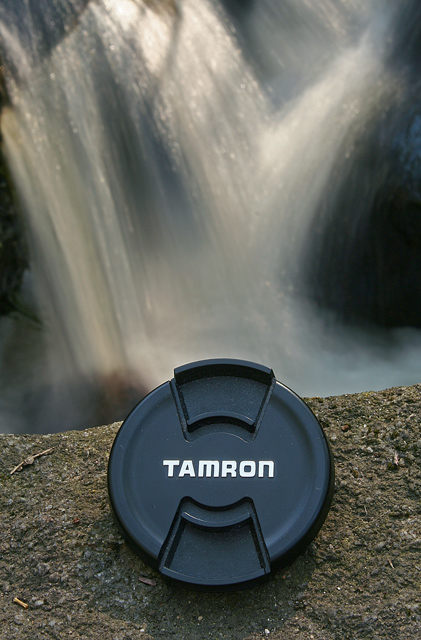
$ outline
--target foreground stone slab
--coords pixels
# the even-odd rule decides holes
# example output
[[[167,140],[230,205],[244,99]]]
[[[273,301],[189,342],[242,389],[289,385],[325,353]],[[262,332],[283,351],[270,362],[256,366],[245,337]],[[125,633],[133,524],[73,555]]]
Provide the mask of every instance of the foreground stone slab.
[[[30,640],[64,638],[115,640],[213,639],[254,640],[258,638],[340,640],[362,638],[414,639],[421,636],[421,385],[378,392],[327,398],[313,398],[307,401],[323,426],[332,446],[336,464],[336,488],[332,509],[319,535],[304,555],[266,584],[247,591],[227,594],[206,594],[187,591],[168,584],[131,552],[120,537],[109,510],[106,481],[108,454],[120,424],[50,435],[0,435],[0,638]]]

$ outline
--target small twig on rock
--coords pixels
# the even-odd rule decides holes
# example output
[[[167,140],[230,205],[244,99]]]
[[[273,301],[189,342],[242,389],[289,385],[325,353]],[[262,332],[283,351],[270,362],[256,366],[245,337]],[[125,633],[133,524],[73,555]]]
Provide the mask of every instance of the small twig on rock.
[[[156,581],[146,577],[140,576],[139,577],[139,581],[140,581],[145,584],[151,586],[156,586]]]
[[[19,598],[15,597],[13,600],[14,603],[18,604],[25,609],[28,609],[28,604],[20,600]]]
[[[26,458],[15,467],[10,473],[10,475],[14,474],[15,472],[20,471],[22,470],[24,466],[31,465],[32,465],[35,459],[41,456],[47,455],[51,453],[54,449],[55,448],[50,448],[48,449],[43,451],[39,453],[32,455],[31,455]]]

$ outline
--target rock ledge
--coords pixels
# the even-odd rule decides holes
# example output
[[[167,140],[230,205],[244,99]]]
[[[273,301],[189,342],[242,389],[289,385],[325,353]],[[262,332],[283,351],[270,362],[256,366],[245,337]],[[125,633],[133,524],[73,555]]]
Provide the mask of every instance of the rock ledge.
[[[1,528],[0,545],[0,638],[28,640],[67,638],[113,640],[213,639],[250,640],[265,637],[281,640],[410,639],[421,636],[421,463],[421,385],[384,391],[307,400],[331,442],[336,464],[336,488],[332,509],[319,535],[304,555],[270,581],[249,591],[227,594],[202,594],[183,590],[168,584],[132,554],[121,539],[109,511],[106,482],[108,455],[119,423],[83,431],[31,436],[0,435]],[[19,471],[9,473],[24,460],[27,464]],[[51,453],[33,457],[53,447]]]

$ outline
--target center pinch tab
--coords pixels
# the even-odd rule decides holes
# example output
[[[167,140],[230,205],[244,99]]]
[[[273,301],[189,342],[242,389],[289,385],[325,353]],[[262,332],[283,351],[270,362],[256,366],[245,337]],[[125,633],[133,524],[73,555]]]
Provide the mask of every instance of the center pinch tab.
[[[275,378],[272,370],[257,364],[239,360],[224,360],[220,359],[197,362],[176,369],[174,379],[170,382],[185,438],[190,441],[216,431],[230,433],[239,437],[246,441],[252,441],[256,436],[264,409],[273,387]]]
[[[257,579],[261,579],[270,574],[270,563],[253,504],[250,500],[245,500],[222,511],[212,510],[187,499],[181,503],[169,534],[162,551],[160,561],[160,571],[169,578],[183,582],[205,587],[209,590],[219,590],[222,580],[227,589],[249,586]]]

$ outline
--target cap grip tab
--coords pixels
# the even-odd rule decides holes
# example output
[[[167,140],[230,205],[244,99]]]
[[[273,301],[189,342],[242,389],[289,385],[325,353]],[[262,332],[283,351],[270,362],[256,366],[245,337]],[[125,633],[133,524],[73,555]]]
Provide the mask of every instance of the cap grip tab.
[[[169,534],[161,552],[159,570],[168,577],[204,586],[217,588],[222,582],[226,585],[251,581],[271,573],[268,555],[252,501],[247,499],[228,508],[220,509],[210,509],[187,498],[180,505]],[[208,556],[210,547],[213,551],[211,565]]]

